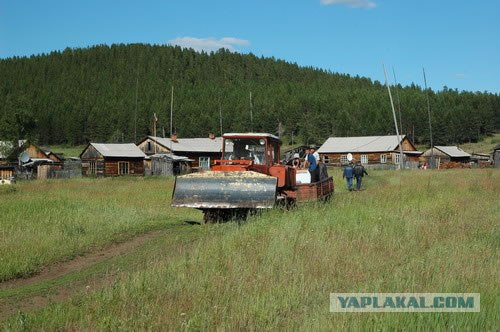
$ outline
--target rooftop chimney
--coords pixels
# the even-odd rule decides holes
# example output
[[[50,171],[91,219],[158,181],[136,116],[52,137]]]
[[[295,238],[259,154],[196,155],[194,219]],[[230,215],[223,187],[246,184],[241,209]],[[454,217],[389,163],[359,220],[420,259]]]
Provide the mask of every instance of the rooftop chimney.
[[[214,133],[213,132],[209,132],[209,139],[214,140],[216,137]]]
[[[173,142],[177,142],[177,133],[172,133],[171,135],[171,139]]]

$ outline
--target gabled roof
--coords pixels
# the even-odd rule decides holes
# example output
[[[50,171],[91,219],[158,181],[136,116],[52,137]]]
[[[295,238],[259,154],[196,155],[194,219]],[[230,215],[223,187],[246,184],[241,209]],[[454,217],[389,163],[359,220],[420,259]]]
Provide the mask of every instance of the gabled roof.
[[[143,158],[146,156],[134,143],[116,144],[92,143],[88,144],[92,146],[104,157],[124,157]]]
[[[166,148],[174,152],[204,152],[217,153],[221,152],[222,148],[222,137],[217,137],[213,139],[209,138],[179,138],[176,140],[172,140],[169,138],[165,138],[152,136],[148,136],[148,138],[156,142]]]
[[[451,157],[471,157],[471,155],[456,146],[435,146],[435,148],[441,151]]]
[[[391,135],[387,136],[372,136],[350,137],[331,137],[318,149],[317,153],[347,153],[351,152],[365,153],[374,152],[395,151],[398,147],[399,143],[396,135]],[[405,139],[406,135],[400,135],[401,141]]]

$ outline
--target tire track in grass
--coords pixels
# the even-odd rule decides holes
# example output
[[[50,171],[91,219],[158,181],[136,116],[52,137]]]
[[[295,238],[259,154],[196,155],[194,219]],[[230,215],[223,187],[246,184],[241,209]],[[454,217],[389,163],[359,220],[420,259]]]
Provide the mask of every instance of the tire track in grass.
[[[167,234],[174,229],[174,237],[176,233],[175,229],[184,228],[194,226],[178,224],[165,229],[148,232],[120,242],[114,243],[103,249],[80,256],[70,261],[56,263],[45,268],[38,274],[28,278],[15,279],[0,283],[0,322],[12,315],[21,312],[27,312],[42,308],[50,304],[63,302],[70,299],[75,295],[97,290],[113,283],[122,271],[115,264],[104,265],[119,257],[134,253],[148,243]]]

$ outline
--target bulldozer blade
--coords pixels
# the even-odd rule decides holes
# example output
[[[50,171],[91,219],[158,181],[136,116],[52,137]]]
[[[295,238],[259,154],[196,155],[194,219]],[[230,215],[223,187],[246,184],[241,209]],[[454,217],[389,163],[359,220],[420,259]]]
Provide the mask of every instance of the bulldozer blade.
[[[222,209],[253,208],[258,209],[271,208],[275,205],[277,178],[259,173],[250,171],[238,172],[230,172],[208,171],[210,172],[196,173],[177,177],[172,198],[172,206],[177,207],[188,207],[202,209]]]

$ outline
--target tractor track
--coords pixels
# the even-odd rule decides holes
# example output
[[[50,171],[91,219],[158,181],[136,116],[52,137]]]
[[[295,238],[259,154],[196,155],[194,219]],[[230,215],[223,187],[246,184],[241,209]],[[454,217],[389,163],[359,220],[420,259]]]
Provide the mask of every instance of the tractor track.
[[[104,276],[100,273],[96,275],[69,283],[56,284],[52,286],[48,286],[42,290],[28,291],[27,294],[20,295],[5,296],[0,298],[0,321],[4,320],[10,316],[19,312],[27,312],[42,308],[53,303],[59,303],[69,299],[76,295],[102,288],[107,285],[111,284],[117,277],[120,271],[111,269],[106,272]],[[39,273],[31,277],[14,279],[0,283],[0,292],[7,290],[14,290],[52,281],[65,276],[71,273],[82,271],[104,260],[123,255],[136,249],[143,245],[147,242],[160,236],[166,232],[165,230],[159,230],[150,232],[119,242],[110,245],[101,250],[89,253],[75,258],[69,261],[56,263],[46,267]]]

